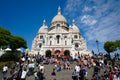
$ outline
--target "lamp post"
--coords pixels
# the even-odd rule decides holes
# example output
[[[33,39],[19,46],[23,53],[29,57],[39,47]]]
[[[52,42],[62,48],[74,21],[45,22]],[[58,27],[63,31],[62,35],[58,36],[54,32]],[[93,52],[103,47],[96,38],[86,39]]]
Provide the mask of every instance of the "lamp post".
[[[96,41],[98,52],[99,54],[99,41],[97,39]]]

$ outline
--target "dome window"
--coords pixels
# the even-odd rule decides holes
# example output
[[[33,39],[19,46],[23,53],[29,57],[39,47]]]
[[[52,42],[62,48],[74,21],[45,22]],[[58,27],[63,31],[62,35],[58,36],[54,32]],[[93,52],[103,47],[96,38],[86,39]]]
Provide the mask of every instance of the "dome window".
[[[57,27],[60,27],[60,24],[57,24]]]
[[[65,45],[67,45],[67,41],[65,41]]]
[[[74,38],[77,39],[79,37],[76,35],[74,35]]]
[[[77,43],[75,43],[75,47],[78,48],[79,46],[79,44]]]
[[[43,39],[43,35],[42,36],[41,34],[40,39]]]
[[[52,45],[52,41],[50,41],[50,47]]]
[[[64,38],[67,38],[67,36],[64,36]]]
[[[52,38],[52,36],[49,37]]]
[[[39,46],[40,49],[42,47],[42,43],[40,43]]]

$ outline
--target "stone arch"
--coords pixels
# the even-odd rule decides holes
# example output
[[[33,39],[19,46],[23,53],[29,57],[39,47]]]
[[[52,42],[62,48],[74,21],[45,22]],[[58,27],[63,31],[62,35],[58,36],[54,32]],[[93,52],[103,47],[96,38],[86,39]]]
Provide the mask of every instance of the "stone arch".
[[[59,50],[55,50],[55,55],[54,55],[57,59],[60,55],[61,51]]]
[[[45,55],[47,57],[51,57],[51,50],[46,50]]]
[[[65,56],[70,56],[70,51],[69,50],[65,50],[64,53]]]
[[[56,50],[55,53],[56,54],[60,54],[62,52],[60,50]]]

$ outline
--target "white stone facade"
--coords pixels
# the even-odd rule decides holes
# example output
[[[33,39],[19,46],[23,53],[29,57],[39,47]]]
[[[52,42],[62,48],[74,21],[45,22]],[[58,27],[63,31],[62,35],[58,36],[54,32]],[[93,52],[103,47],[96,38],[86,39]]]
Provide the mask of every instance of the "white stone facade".
[[[84,55],[88,54],[91,55],[91,52],[87,50],[86,43],[87,42],[83,39],[81,34],[78,28],[75,24],[75,23],[74,19],[72,22],[72,26],[68,26],[70,25],[68,24],[66,19],[65,18],[61,13],[61,10],[59,6],[58,11],[58,13],[52,20],[50,27],[50,28],[49,30],[47,24],[46,26],[46,22],[44,19],[43,24],[40,28],[37,34],[32,43],[32,48],[30,52],[30,54],[38,54],[47,56],[48,55],[69,55],[73,57],[76,55]]]

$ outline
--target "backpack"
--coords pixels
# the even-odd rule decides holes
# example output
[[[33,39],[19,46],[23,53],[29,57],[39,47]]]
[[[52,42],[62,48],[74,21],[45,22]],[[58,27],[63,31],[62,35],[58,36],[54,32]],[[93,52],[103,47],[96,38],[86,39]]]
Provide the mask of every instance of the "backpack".
[[[77,76],[77,73],[74,71],[72,74],[72,76]]]
[[[86,70],[84,69],[82,69],[83,76],[84,75],[86,74]]]

